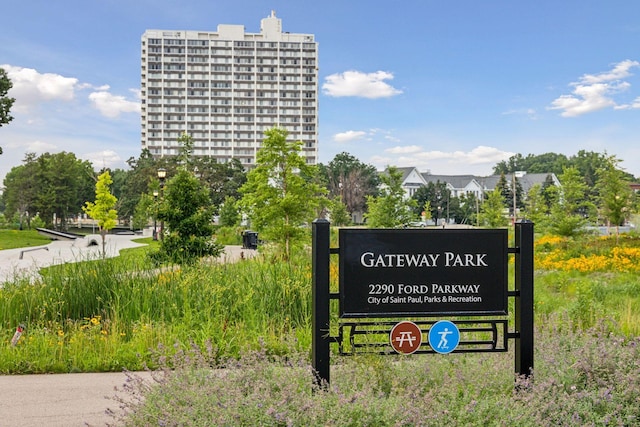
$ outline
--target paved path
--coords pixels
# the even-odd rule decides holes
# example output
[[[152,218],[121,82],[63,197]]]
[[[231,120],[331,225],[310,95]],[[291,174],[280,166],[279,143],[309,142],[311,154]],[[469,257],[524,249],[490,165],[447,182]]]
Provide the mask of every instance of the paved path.
[[[90,235],[73,241],[54,241],[47,245],[25,248],[0,250],[0,288],[2,283],[17,277],[26,277],[30,278],[37,277],[39,269],[46,266],[72,262],[85,261],[99,259],[102,254],[102,241],[100,235]],[[120,250],[145,245],[132,241],[141,237],[137,235],[107,235],[105,249],[106,257],[114,257],[119,255]],[[236,261],[242,257],[248,258],[256,254],[256,250],[244,249],[240,246],[225,246],[225,253],[218,258],[222,262]]]
[[[122,390],[128,378],[124,373],[90,373],[82,374],[28,375],[0,376],[0,427],[58,427],[101,426],[117,424],[115,418],[107,413],[108,409],[120,414],[119,404],[114,398],[116,393],[115,389]],[[116,395],[126,398],[126,394],[120,391]],[[147,373],[137,374],[148,378]]]
[[[46,266],[65,263],[100,259],[102,252],[102,241],[100,235],[90,235],[73,241],[65,240],[56,240],[46,245],[34,247],[4,250],[0,251],[0,284],[16,277],[34,277],[38,275],[38,269]],[[105,253],[107,257],[117,256],[122,249],[144,245],[132,241],[140,236],[133,235],[108,235],[106,238]]]
[[[128,379],[124,373],[90,373],[86,374],[25,375],[0,376],[0,427],[62,427],[115,425],[115,419],[107,414],[107,408],[117,412],[120,405],[112,398],[116,395],[115,387],[121,389]],[[26,277],[35,277],[39,268],[54,264],[82,261],[100,258],[102,245],[94,246],[87,245],[96,236],[90,236],[86,238],[74,241],[55,241],[34,251],[23,252],[22,260],[19,255],[25,249],[0,250],[0,284],[19,275]],[[118,256],[119,250],[142,245],[132,241],[140,236],[128,235],[108,235],[106,248],[107,256]],[[218,258],[218,262],[232,262],[255,255],[257,251],[244,249],[240,246],[226,246],[224,254]],[[118,396],[127,397],[121,391]]]

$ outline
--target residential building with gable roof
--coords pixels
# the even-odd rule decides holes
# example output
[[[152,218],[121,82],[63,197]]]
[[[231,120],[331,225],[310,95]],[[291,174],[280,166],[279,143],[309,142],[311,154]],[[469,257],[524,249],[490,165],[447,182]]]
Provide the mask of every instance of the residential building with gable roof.
[[[483,176],[469,175],[434,175],[428,172],[422,173],[415,167],[402,167],[397,169],[403,174],[403,181],[402,186],[405,190],[407,197],[412,197],[420,187],[428,185],[430,182],[435,183],[439,182],[444,183],[451,193],[452,197],[459,197],[462,195],[474,194],[476,198],[481,199],[485,193],[493,191],[496,187],[500,179],[500,175]],[[543,185],[549,176],[554,186],[561,186],[560,182],[554,173],[527,173],[523,171],[515,173],[515,178],[520,185],[525,196],[534,185],[538,184]],[[513,182],[514,174],[505,174],[505,179],[509,182]]]

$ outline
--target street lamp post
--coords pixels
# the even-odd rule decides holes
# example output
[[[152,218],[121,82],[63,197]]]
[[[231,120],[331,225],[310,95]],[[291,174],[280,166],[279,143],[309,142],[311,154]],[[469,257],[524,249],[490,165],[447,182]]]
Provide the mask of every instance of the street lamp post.
[[[160,196],[162,199],[165,180],[167,173],[166,169],[162,168],[157,169],[157,174],[160,184]],[[164,238],[163,237],[164,229],[164,221],[161,221],[160,228],[160,239]]]
[[[157,201],[159,193],[157,189],[153,191],[154,203],[154,214],[153,231],[153,235],[152,237],[154,241],[157,240],[157,226],[156,228],[157,222],[157,213],[158,209],[157,205]]]

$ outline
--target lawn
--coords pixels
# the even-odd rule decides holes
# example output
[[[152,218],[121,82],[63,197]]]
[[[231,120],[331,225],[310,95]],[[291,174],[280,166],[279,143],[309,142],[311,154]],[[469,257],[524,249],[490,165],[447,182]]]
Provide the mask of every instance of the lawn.
[[[29,247],[46,245],[50,243],[51,239],[45,236],[40,235],[36,230],[0,230],[0,250],[20,248],[25,248]]]

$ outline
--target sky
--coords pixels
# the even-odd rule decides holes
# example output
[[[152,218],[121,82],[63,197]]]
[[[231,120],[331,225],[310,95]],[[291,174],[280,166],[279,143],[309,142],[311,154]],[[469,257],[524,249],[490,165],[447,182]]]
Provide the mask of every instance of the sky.
[[[0,19],[0,63],[14,83],[9,95],[17,99],[12,109],[13,122],[0,127],[0,180],[24,159],[25,153],[70,152],[99,168],[127,168],[126,159],[140,156],[140,38],[146,29],[216,31],[219,24],[243,25],[247,33],[259,33],[261,20],[275,11],[285,32],[314,34],[319,47],[319,162],[326,164],[343,151],[376,168],[413,166],[430,173],[490,175],[495,164],[516,154],[537,155],[551,152],[572,156],[583,150],[617,156],[626,171],[640,178],[640,0],[528,0],[403,0],[296,0],[126,0],[5,1]]]

